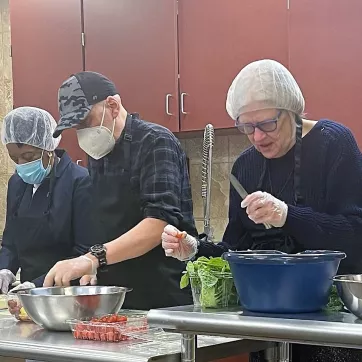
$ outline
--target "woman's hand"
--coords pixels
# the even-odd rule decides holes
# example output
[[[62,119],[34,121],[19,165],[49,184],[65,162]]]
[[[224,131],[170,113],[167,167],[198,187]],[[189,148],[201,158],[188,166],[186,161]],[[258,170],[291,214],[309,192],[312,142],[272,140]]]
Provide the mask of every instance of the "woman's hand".
[[[12,293],[16,291],[27,289],[31,289],[36,287],[34,283],[26,281],[26,282],[20,284],[12,289],[11,290],[9,293]]]
[[[1,271],[0,269],[0,289],[2,293],[2,294],[6,294],[8,291],[10,283],[11,284],[15,282],[16,281],[16,277],[15,276],[10,270],[6,269],[2,269]]]
[[[264,223],[272,225],[274,227],[281,227],[285,224],[287,216],[288,210],[288,206],[282,201],[276,198],[270,194],[265,192],[257,191],[247,196],[241,203],[241,208],[246,208],[246,212],[251,220],[257,224],[262,224]]]
[[[31,282],[25,282],[20,284],[16,287],[11,290],[8,295],[9,295],[8,302],[8,311],[18,319],[22,306],[20,302],[16,296],[14,294],[14,298],[10,297],[12,296],[10,295],[16,291],[28,289],[35,288],[35,284]]]
[[[195,256],[197,252],[197,248],[198,244],[197,240],[193,237],[184,232],[179,231],[178,229],[171,225],[167,225],[164,229],[164,231],[162,234],[162,246],[165,251],[166,256],[170,256],[182,261],[188,260]]]

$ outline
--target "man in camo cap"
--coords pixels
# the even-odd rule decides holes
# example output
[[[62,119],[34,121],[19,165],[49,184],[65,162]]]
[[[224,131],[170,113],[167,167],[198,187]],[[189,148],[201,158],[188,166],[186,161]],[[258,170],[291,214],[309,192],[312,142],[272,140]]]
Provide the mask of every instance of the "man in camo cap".
[[[113,82],[101,74],[93,72],[81,72],[67,79],[61,86],[58,92],[58,98],[59,110],[61,117],[58,126],[55,131],[54,136],[55,137],[59,136],[63,130],[78,126],[87,116],[91,110],[92,106],[107,98],[110,95],[117,96],[118,92]]]
[[[192,303],[189,291],[180,291],[179,281],[185,264],[175,259],[166,257],[160,245],[162,231],[167,224],[171,224],[193,235],[197,234],[194,224],[190,186],[185,155],[174,135],[167,128],[140,120],[137,115],[128,114],[123,106],[118,92],[113,82],[101,74],[93,72],[82,72],[72,76],[63,83],[59,90],[59,109],[61,117],[54,136],[58,136],[65,129],[76,128],[79,145],[89,156],[89,169],[93,184],[93,197],[99,244],[92,247],[86,257],[68,260],[57,263],[49,273],[45,281],[45,286],[60,285],[68,285],[70,280],[82,277],[81,283],[89,282],[98,269],[99,284],[133,287],[133,291],[126,299],[125,308],[144,309],[157,308]]]

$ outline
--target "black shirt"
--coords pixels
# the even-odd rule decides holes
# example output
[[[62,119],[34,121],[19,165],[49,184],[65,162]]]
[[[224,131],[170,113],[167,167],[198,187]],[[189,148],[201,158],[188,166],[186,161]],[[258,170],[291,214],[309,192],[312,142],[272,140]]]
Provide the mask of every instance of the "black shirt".
[[[167,128],[135,118],[132,119],[131,162],[131,187],[140,195],[142,211],[144,218],[150,217],[162,220],[192,235],[197,236],[194,220],[191,189],[187,167],[186,156],[177,138]],[[115,155],[123,157],[124,137],[124,130],[111,153],[99,160],[89,159],[89,171],[91,176],[95,174],[116,175],[123,171],[114,165],[111,160]]]

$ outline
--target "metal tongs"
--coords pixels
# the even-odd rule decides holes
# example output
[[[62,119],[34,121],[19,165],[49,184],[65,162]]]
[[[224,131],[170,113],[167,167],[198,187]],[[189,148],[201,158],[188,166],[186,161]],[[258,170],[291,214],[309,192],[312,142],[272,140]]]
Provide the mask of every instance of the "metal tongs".
[[[229,178],[231,183],[237,192],[243,200],[249,195],[237,179],[233,174],[232,175],[231,173]],[[263,223],[264,227],[267,229],[273,228],[272,227],[271,225],[267,223]]]

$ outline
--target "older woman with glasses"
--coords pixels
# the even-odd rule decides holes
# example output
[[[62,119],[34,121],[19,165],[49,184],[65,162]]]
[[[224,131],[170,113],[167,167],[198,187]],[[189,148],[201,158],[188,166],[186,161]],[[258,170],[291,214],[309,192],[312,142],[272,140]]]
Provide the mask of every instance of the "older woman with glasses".
[[[243,201],[232,186],[230,192],[229,221],[222,242],[216,244],[198,240],[184,233],[184,238],[178,238],[178,231],[172,225],[167,225],[161,238],[166,255],[182,260],[187,260],[196,256],[218,257],[228,250],[273,249],[291,253],[295,253],[308,249],[327,249],[344,251],[348,256],[341,264],[339,273],[362,273],[361,235],[362,231],[362,157],[352,133],[345,126],[326,119],[315,121],[304,118],[304,100],[301,90],[292,75],[283,65],[271,60],[261,60],[247,65],[235,78],[228,92],[226,109],[241,132],[247,135],[252,145],[239,156],[232,169],[232,173],[240,182],[249,194]],[[346,349],[294,345],[292,362],[343,361],[362,361],[362,352]],[[264,361],[262,354],[253,354],[252,361]],[[262,224],[270,224],[273,228],[267,229]]]

